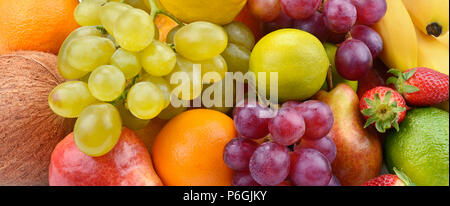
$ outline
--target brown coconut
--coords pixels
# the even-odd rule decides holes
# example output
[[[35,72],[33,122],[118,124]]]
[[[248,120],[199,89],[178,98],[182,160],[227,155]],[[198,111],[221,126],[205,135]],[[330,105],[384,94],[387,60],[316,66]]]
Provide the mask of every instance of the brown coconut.
[[[52,89],[65,80],[57,73],[57,57],[52,54],[37,52],[24,51],[9,54],[4,56],[0,56],[0,185],[48,185],[48,168],[52,151],[60,140],[72,131],[74,119],[65,119],[54,114],[48,105],[48,96]]]

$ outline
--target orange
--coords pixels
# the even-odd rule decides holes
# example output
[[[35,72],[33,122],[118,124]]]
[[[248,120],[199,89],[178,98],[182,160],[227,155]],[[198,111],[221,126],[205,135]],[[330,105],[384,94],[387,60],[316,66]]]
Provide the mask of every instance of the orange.
[[[168,34],[172,29],[178,25],[175,21],[168,17],[164,15],[157,15],[155,19],[155,24],[157,27],[159,31],[159,39],[160,41],[165,42]]]
[[[73,16],[73,12],[78,3],[78,0],[16,0],[0,0],[0,54],[5,54],[20,50],[35,50],[57,54],[62,43],[71,32],[78,27]]]
[[[227,167],[223,160],[223,151],[226,144],[236,136],[236,132],[233,120],[221,112],[205,109],[198,109],[194,110],[190,110],[181,114],[169,121],[157,136],[152,148],[152,156],[156,170],[165,185],[172,186],[230,186],[232,181],[233,171]]]

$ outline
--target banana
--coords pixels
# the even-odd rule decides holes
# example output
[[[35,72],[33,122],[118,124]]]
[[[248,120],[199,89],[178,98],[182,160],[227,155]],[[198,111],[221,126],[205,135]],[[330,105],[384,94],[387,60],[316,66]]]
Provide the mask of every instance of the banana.
[[[372,27],[380,34],[384,42],[384,49],[380,56],[381,60],[389,67],[398,69],[402,71],[417,67],[418,63],[418,51],[417,38],[414,25],[410,16],[406,8],[403,4],[402,0],[387,0],[387,11],[385,16],[376,24]]]
[[[449,38],[450,34],[448,31],[447,34],[444,35],[437,38],[439,41],[448,47],[449,47]]]
[[[416,32],[418,39],[419,50],[418,51],[418,67],[426,67],[448,75],[449,75],[449,47],[442,43],[437,39],[431,36],[424,34],[416,27]]]
[[[426,34],[431,35],[438,37],[445,34],[449,31],[449,0],[403,0],[405,6],[409,12],[414,23],[420,30]]]

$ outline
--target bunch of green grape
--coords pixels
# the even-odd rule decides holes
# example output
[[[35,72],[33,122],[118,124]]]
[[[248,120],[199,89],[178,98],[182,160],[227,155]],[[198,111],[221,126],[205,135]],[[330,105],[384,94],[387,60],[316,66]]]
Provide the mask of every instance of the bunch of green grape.
[[[207,22],[196,22],[186,25],[180,22],[168,35],[166,43],[158,40],[158,31],[154,23],[155,16],[159,10],[153,0],[116,1],[98,0],[83,0],[74,11],[76,21],[82,26],[70,34],[61,46],[58,57],[58,68],[61,75],[69,81],[55,87],[50,94],[48,100],[51,109],[57,114],[66,118],[77,118],[74,130],[74,140],[80,151],[91,156],[101,156],[109,152],[117,142],[124,126],[134,130],[145,128],[153,118],[170,119],[187,109],[182,107],[176,108],[170,104],[173,98],[177,98],[181,101],[189,101],[199,97],[204,84],[209,86],[222,80],[229,68],[235,70],[248,70],[248,59],[255,40],[250,30],[244,24],[234,23],[223,27]],[[221,78],[209,81],[194,81],[194,65],[200,65],[202,70],[201,76],[208,72],[217,72]],[[179,72],[184,72],[190,80],[186,86],[179,82],[171,83],[172,76]],[[174,88],[189,87],[191,93],[187,96],[174,93]],[[152,12],[148,4],[155,7]]]

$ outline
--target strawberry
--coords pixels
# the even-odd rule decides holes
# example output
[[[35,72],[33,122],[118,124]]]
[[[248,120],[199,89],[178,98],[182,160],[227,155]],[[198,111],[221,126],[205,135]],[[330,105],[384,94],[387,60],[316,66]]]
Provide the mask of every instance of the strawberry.
[[[411,182],[409,178],[402,172],[394,168],[396,175],[391,174],[383,175],[374,179],[370,180],[362,185],[363,186],[414,186],[415,184]]]
[[[387,84],[394,84],[396,90],[404,96],[409,105],[418,106],[430,106],[438,104],[447,101],[449,98],[449,76],[445,74],[435,71],[428,68],[421,67],[417,68],[411,69],[403,73],[395,69],[391,69],[389,72],[394,74],[397,77],[392,77],[387,80]]]
[[[363,115],[367,121],[365,127],[366,128],[371,125],[374,124],[377,130],[381,133],[385,133],[387,129],[394,127],[398,132],[399,128],[399,125],[404,119],[406,115],[406,111],[407,107],[404,99],[399,93],[392,89],[387,87],[376,87],[366,92],[362,97],[360,103],[360,110]]]

